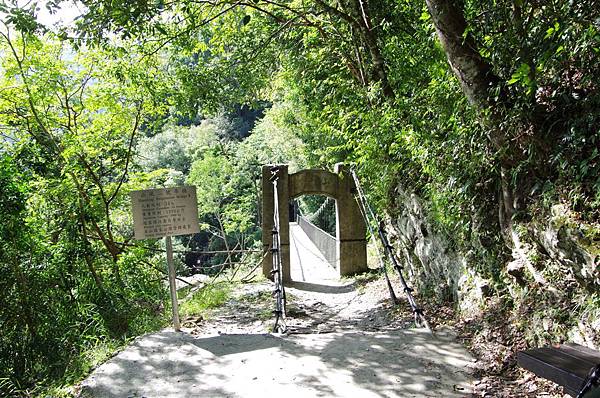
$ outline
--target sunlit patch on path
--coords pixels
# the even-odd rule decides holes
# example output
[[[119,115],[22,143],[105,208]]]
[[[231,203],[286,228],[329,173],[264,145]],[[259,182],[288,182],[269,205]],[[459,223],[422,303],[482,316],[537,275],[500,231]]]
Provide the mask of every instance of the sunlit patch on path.
[[[96,370],[92,376],[83,383],[82,397],[268,397],[277,395],[287,397],[463,397],[468,389],[469,376],[467,371],[472,360],[459,345],[443,337],[434,341],[425,331],[412,329],[385,333],[352,332],[299,335],[283,337],[266,334],[217,335],[196,337],[167,330],[140,338],[117,356]]]
[[[464,397],[470,392],[472,358],[462,346],[454,341],[450,332],[442,332],[434,339],[425,329],[413,329],[409,308],[392,308],[385,298],[386,291],[382,281],[360,282],[350,279],[341,280],[301,229],[291,224],[291,283],[287,285],[289,335],[283,336],[269,334],[271,318],[261,318],[265,304],[270,303],[270,285],[263,283],[243,286],[235,297],[218,310],[214,317],[182,333],[166,330],[139,338],[121,353],[97,369],[81,386],[81,397],[231,397],[346,397],[350,398],[391,397]],[[267,302],[259,302],[266,295]]]

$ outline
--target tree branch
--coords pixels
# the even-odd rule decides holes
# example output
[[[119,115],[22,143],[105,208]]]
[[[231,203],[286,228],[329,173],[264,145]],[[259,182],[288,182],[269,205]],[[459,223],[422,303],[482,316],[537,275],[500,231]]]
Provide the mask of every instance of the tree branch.
[[[109,205],[116,197],[128,174],[131,158],[134,141],[135,136],[138,129],[141,118],[142,108],[141,103],[138,107],[133,128],[131,134],[129,141],[125,164],[123,173],[115,190],[108,200]]]

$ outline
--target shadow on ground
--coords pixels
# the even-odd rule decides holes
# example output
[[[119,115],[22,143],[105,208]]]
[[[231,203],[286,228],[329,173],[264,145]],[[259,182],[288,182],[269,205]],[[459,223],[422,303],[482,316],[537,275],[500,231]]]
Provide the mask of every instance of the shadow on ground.
[[[342,294],[351,292],[355,290],[355,284],[353,283],[343,285],[339,285],[321,284],[308,282],[296,281],[290,281],[286,286],[300,290],[305,291],[320,293],[335,294]]]
[[[237,296],[203,319],[194,319],[188,333],[178,333],[168,330],[141,337],[119,354],[96,370],[81,385],[81,397],[144,397],[148,398],[215,397],[243,398],[266,397],[346,397],[350,398],[463,397],[469,395],[470,369],[473,359],[464,348],[448,335],[441,334],[436,340],[426,330],[406,328],[412,324],[412,315],[407,305],[391,306],[386,298],[387,291],[384,281],[342,283],[332,268],[316,255],[312,257],[305,253],[291,270],[293,282],[287,286],[289,335],[282,336],[265,333],[272,327],[272,285],[265,283],[242,287]]]
[[[289,397],[456,397],[466,395],[470,378],[467,369],[472,360],[463,348],[446,337],[434,339],[425,331],[413,329],[388,333],[342,332],[323,334],[297,335],[284,337],[267,334],[235,334],[196,338],[188,334],[165,331],[140,338],[125,350],[95,371],[82,385],[81,397],[266,397],[278,395]]]

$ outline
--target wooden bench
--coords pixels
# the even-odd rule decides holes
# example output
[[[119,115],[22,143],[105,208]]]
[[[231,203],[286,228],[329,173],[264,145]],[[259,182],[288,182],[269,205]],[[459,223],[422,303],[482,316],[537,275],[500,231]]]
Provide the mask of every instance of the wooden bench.
[[[538,376],[552,381],[564,387],[565,392],[574,397],[578,394],[591,369],[600,364],[600,352],[577,344],[563,344],[558,346],[533,349],[517,352],[517,362],[519,366],[532,372]],[[593,393],[586,394],[585,397],[600,397],[600,387],[592,389]]]

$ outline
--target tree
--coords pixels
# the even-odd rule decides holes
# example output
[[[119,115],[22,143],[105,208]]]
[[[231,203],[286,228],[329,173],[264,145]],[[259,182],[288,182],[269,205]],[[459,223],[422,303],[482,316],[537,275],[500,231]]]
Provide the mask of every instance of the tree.
[[[2,176],[8,190],[2,189],[2,212],[8,224],[3,224],[0,244],[6,256],[1,267],[10,266],[0,279],[4,289],[0,297],[3,304],[0,316],[3,337],[0,341],[0,361],[14,385],[26,387],[49,375],[62,375],[74,353],[97,340],[97,336],[123,336],[141,325],[134,321],[156,311],[164,289],[156,280],[156,271],[151,264],[141,267],[137,260],[151,258],[145,250],[130,246],[132,232],[127,191],[141,185],[142,176],[135,173],[133,155],[141,125],[154,108],[144,101],[145,92],[136,82],[135,66],[149,70],[150,63],[139,65],[126,61],[110,51],[73,52],[67,45],[51,36],[38,37],[26,32],[17,32],[5,26],[0,35],[2,50],[2,75],[0,79],[0,109]]]
[[[598,29],[590,22],[599,15],[592,4],[555,1],[543,4],[529,1],[501,2],[495,11],[482,11],[491,14],[484,19],[492,26],[477,26],[476,16],[469,25],[465,16],[466,8],[461,2],[450,0],[427,0],[428,9],[451,68],[470,102],[481,111],[488,123],[490,141],[497,152],[502,171],[503,192],[501,210],[501,220],[504,227],[511,228],[511,221],[519,208],[523,209],[524,197],[539,178],[549,178],[554,172],[547,159],[559,148],[562,135],[557,125],[565,127],[572,122],[564,118],[556,104],[561,102],[578,113],[587,111],[587,106],[579,94],[592,101],[598,94],[590,84],[596,74],[589,63],[590,59],[597,57],[593,48]],[[493,48],[504,41],[516,48],[517,61],[501,48]],[[561,98],[560,91],[581,92],[572,99]],[[499,26],[499,21],[505,21],[507,28],[493,33],[493,26]],[[517,184],[512,184],[509,180],[515,180],[517,169],[523,170]],[[475,37],[477,33],[487,35],[478,43]],[[473,3],[472,16],[481,6],[477,3]],[[574,73],[580,76],[574,80],[566,77]],[[560,69],[567,79],[557,78]],[[531,163],[525,169],[520,165],[525,161]]]
[[[35,39],[34,11],[12,8],[8,22],[23,34],[3,36],[6,46],[0,107],[11,165],[36,189],[26,190],[6,176],[10,189],[29,199],[27,208],[13,211],[30,217],[22,232],[40,231],[52,244],[37,255],[35,263],[50,251],[56,271],[47,275],[76,275],[61,282],[64,304],[76,288],[93,286],[105,291],[112,285],[124,296],[136,269],[131,244],[124,192],[131,188],[184,179],[199,186],[202,219],[215,237],[208,243],[226,251],[230,263],[234,245],[245,246],[246,237],[258,234],[255,210],[260,199],[256,178],[260,164],[294,161],[300,166],[327,167],[339,161],[355,162],[376,204],[393,220],[405,220],[409,201],[419,197],[425,221],[420,233],[445,235],[449,248],[463,254],[468,268],[501,286],[507,286],[505,265],[513,254],[527,264],[535,284],[547,283],[525,254],[519,232],[530,228],[526,223],[540,211],[540,203],[567,202],[577,209],[579,221],[597,222],[600,184],[599,125],[599,11],[592,0],[579,2],[518,0],[494,2],[441,0],[411,1],[326,0],[292,1],[231,1],[227,0],[158,2],[84,1],[89,8],[77,31],[60,34],[73,45]],[[253,108],[258,116],[265,107],[271,107],[249,136],[231,120],[234,112]],[[423,285],[437,292],[442,282],[455,289],[460,275],[455,268],[428,272]],[[413,261],[409,241],[402,243],[407,262]],[[14,282],[16,303],[27,295]],[[25,239],[17,244],[26,247],[34,240]]]
[[[456,121],[473,126],[484,147],[476,144],[483,171],[491,158],[491,177],[500,184],[499,217],[500,228],[512,237],[512,218],[525,213],[529,193],[545,180],[552,180],[562,174],[559,158],[591,158],[594,154],[586,149],[561,150],[561,143],[570,135],[566,132],[575,123],[583,141],[594,137],[594,121],[588,119],[598,94],[595,88],[598,30],[594,22],[599,16],[592,2],[571,3],[559,0],[543,3],[530,1],[500,2],[490,9],[487,2],[443,0],[421,2],[315,1],[306,2],[274,1],[242,2],[218,1],[203,3],[184,1],[160,5],[138,4],[131,8],[113,8],[113,2],[90,2],[83,35],[101,39],[110,29],[124,36],[149,35],[145,42],[156,43],[155,50],[185,49],[181,64],[182,77],[208,89],[186,91],[195,106],[216,101],[214,94],[243,102],[257,96],[273,74],[285,77],[287,86],[297,90],[298,104],[306,107],[317,149],[325,148],[327,161],[356,159],[378,168],[397,153],[403,158],[410,155],[405,167],[435,178],[439,173],[424,170],[420,156],[402,142],[415,132],[419,139],[432,144],[432,151],[444,141],[444,134],[455,134]],[[464,97],[459,99],[456,84],[441,66],[445,57]],[[588,187],[594,184],[592,175],[586,171],[581,177]],[[473,146],[464,135],[455,141],[463,148]],[[436,30],[440,46],[430,39],[432,24]],[[566,119],[560,110],[567,107],[575,116]],[[400,171],[391,166],[388,182]],[[588,199],[593,190],[585,188]],[[207,86],[217,80],[220,86]],[[428,123],[431,116],[437,123]],[[444,170],[442,176],[453,174]],[[466,98],[472,108],[463,103]]]

